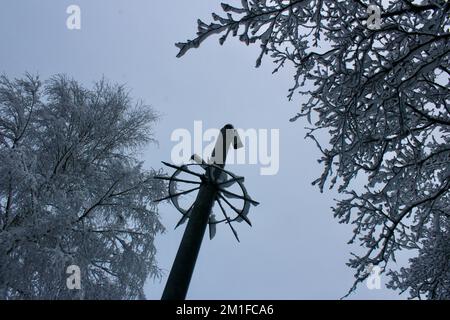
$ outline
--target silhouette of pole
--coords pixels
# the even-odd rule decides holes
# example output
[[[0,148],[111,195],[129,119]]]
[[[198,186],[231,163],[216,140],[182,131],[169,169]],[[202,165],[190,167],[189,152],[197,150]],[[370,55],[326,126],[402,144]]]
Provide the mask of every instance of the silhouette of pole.
[[[191,210],[187,225],[184,233],[172,267],[164,290],[162,296],[161,300],[184,300],[186,296],[197,258],[208,222],[211,211],[218,192],[214,180],[209,179],[208,177],[218,178],[221,172],[213,167],[208,167],[202,181],[198,194]],[[211,156],[211,162],[222,169],[224,168],[229,147],[232,142],[234,149],[240,148],[242,145],[232,125],[228,124],[221,129]]]

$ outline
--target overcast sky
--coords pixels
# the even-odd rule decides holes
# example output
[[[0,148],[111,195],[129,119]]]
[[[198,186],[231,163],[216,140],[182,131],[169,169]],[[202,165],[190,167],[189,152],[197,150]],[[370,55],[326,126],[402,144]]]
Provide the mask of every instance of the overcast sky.
[[[188,299],[337,299],[344,295],[353,283],[353,271],[345,265],[353,249],[346,244],[351,236],[352,227],[339,224],[333,217],[330,208],[338,195],[330,190],[322,194],[310,183],[321,174],[321,166],[317,163],[318,151],[312,141],[304,140],[306,121],[288,122],[299,109],[301,96],[290,102],[285,98],[292,83],[293,71],[288,68],[275,75],[271,74],[273,66],[269,59],[264,60],[262,67],[254,69],[259,47],[247,47],[233,38],[221,47],[214,37],[204,43],[200,49],[190,52],[181,59],[176,59],[177,49],[173,43],[194,37],[197,18],[208,18],[211,12],[220,8],[220,1],[198,0],[149,1],[145,0],[70,0],[3,0],[0,10],[0,34],[2,43],[0,53],[0,71],[11,77],[20,76],[25,72],[38,73],[43,80],[56,73],[66,73],[88,86],[103,76],[112,81],[126,84],[134,98],[141,99],[155,108],[162,116],[155,130],[159,145],[150,145],[141,153],[147,167],[160,168],[162,160],[170,162],[170,154],[175,143],[169,139],[173,131],[182,127],[193,132],[194,121],[202,120],[204,129],[219,128],[229,122],[242,129],[280,129],[280,166],[278,174],[271,176],[261,176],[259,165],[234,165],[227,168],[246,178],[245,184],[251,196],[262,204],[249,212],[253,227],[243,224],[236,226],[242,243],[237,243],[227,225],[219,225],[215,239],[205,237],[191,283]],[[158,265],[167,271],[161,282],[148,281],[145,291],[149,299],[159,299],[185,227],[173,230],[180,215],[171,205],[160,205],[160,213],[167,232],[157,238]],[[382,277],[382,290],[369,290],[364,284],[350,297],[360,299],[394,299],[400,296],[386,288]],[[81,7],[81,30],[67,30],[66,25],[66,7],[75,3]]]

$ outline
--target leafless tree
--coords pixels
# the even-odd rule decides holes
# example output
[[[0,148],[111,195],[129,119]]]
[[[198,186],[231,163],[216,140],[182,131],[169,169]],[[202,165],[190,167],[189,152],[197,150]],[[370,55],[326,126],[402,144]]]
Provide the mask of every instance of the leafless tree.
[[[134,155],[139,147],[152,140],[151,126],[157,118],[151,108],[140,103],[133,103],[125,89],[102,80],[96,83],[93,89],[87,89],[65,76],[56,76],[42,84],[37,77],[28,75],[21,79],[11,80],[4,76],[0,77],[0,299],[129,299],[144,298],[143,287],[148,276],[157,276],[159,272],[155,259],[154,236],[163,230],[152,198],[163,195],[164,186],[153,178],[155,171],[145,171]],[[81,272],[81,290],[70,290],[66,285],[68,265],[78,265]]]
[[[348,264],[355,269],[356,280],[349,294],[368,276],[366,270],[370,264],[379,266],[390,275],[389,287],[409,290],[410,298],[450,299],[450,107],[449,78],[450,2],[442,0],[409,1],[321,0],[241,0],[239,7],[222,3],[222,13],[212,15],[214,22],[208,24],[199,20],[196,38],[177,45],[180,57],[213,34],[219,34],[221,45],[231,34],[246,44],[258,43],[262,49],[255,65],[260,66],[263,57],[269,54],[276,65],[274,73],[288,63],[295,67],[294,84],[289,91],[289,100],[299,91],[304,99],[300,111],[291,121],[305,116],[312,125],[306,136],[315,142],[324,156],[319,160],[325,166],[322,176],[314,182],[322,191],[328,181],[346,196],[337,202],[334,213],[341,223],[354,224],[354,235],[349,243],[357,242],[365,249],[363,253],[355,254]],[[403,248],[417,255],[401,271],[393,271],[388,265]],[[381,11],[379,29],[366,24],[374,12],[370,5],[376,5]],[[363,190],[356,190],[353,182],[357,176],[368,178]],[[321,130],[329,136],[328,144],[317,138]]]

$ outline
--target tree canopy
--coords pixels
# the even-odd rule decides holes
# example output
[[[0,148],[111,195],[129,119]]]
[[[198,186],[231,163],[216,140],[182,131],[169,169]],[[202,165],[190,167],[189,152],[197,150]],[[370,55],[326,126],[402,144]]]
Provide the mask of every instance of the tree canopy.
[[[320,160],[324,167],[323,174],[315,182],[322,192],[328,181],[331,188],[336,185],[339,192],[345,194],[333,209],[334,215],[340,222],[354,224],[354,234],[349,243],[355,242],[365,248],[363,253],[355,253],[348,265],[355,269],[355,282],[349,293],[356,290],[357,284],[367,279],[367,266],[377,265],[390,275],[389,287],[409,292],[410,298],[450,299],[450,109],[449,105],[450,39],[449,2],[444,0],[409,1],[319,0],[242,0],[238,6],[222,3],[221,12],[212,14],[213,22],[208,24],[198,19],[198,32],[193,40],[177,43],[180,57],[212,35],[219,34],[222,45],[229,36],[234,36],[247,45],[257,43],[262,48],[256,62],[258,67],[267,54],[275,64],[275,73],[288,63],[295,68],[293,87],[288,90],[288,98],[292,99],[297,92],[302,96],[301,110],[290,121],[305,117],[311,123],[306,136],[315,142],[323,155]],[[396,252],[407,249],[415,253],[409,265],[397,270],[389,270],[388,262],[395,261]],[[381,12],[379,29],[367,26],[371,13],[370,5],[377,5]],[[362,189],[353,186],[357,176],[365,178],[367,182]],[[319,141],[317,132],[325,132],[329,141]]]
[[[164,185],[154,178],[155,170],[145,170],[135,156],[137,149],[152,140],[152,127],[158,116],[151,108],[139,102],[135,104],[123,86],[113,85],[104,80],[98,81],[92,89],[87,89],[74,80],[62,75],[55,76],[43,83],[36,77],[29,75],[23,78],[12,80],[3,75],[0,80],[0,299],[129,299],[144,298],[143,287],[148,276],[158,276],[159,272],[155,259],[154,236],[163,230],[153,199],[164,195]],[[66,286],[68,265],[77,265],[81,272],[81,290],[69,290]]]

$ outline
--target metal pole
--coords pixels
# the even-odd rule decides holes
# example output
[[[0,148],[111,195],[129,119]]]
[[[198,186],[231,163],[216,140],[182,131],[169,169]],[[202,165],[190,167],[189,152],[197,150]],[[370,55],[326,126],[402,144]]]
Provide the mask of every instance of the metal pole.
[[[202,241],[208,222],[209,217],[216,195],[216,191],[213,185],[205,184],[200,189],[189,219],[173,265],[170,273],[162,296],[162,300],[184,300],[186,296],[196,261],[201,245]]]
[[[207,179],[205,179],[200,188],[194,204],[174,262],[167,281],[161,300],[184,300],[186,296],[195,265],[212,208],[217,195],[217,191],[216,186]],[[240,147],[240,141],[237,135],[233,135],[231,140],[227,130],[233,130],[233,125],[225,125],[221,130],[211,157],[213,162],[218,166],[222,168],[225,166],[225,162],[229,146],[233,141],[233,147],[236,148]],[[206,171],[206,177],[210,173]],[[221,173],[216,170],[215,174]],[[207,170],[211,169],[210,166]]]

